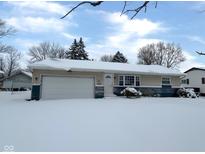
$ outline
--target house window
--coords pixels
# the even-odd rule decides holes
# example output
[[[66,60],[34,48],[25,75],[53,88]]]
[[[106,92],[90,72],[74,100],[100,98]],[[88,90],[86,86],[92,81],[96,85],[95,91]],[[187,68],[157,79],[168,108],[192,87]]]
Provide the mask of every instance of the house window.
[[[182,80],[181,81],[182,84],[187,84],[187,79],[184,79]]]
[[[186,83],[189,84],[189,79],[185,79],[187,80]]]
[[[122,86],[124,85],[124,81],[123,76],[119,76],[119,85]]]
[[[162,85],[170,85],[171,83],[171,81],[169,77],[162,77]]]
[[[205,84],[205,78],[202,78],[202,84]]]
[[[128,86],[134,86],[134,76],[125,76],[125,85]]]
[[[135,80],[136,86],[140,86],[140,80],[139,76],[136,76],[136,82]]]

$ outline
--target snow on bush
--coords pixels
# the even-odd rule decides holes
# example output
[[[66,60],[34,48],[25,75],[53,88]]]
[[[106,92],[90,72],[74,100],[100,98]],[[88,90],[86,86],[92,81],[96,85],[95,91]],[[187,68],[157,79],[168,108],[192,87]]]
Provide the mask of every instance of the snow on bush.
[[[129,87],[125,88],[125,89],[121,91],[121,94],[125,95],[127,97],[132,97],[133,96],[138,97],[142,96],[142,93],[134,88]]]
[[[194,89],[190,88],[185,89],[187,88],[182,88],[178,90],[177,93],[179,96],[179,97],[183,97],[196,98],[197,96],[197,95],[194,91]]]
[[[197,97],[196,92],[195,94],[194,89],[186,89],[187,95],[188,97],[195,98]]]

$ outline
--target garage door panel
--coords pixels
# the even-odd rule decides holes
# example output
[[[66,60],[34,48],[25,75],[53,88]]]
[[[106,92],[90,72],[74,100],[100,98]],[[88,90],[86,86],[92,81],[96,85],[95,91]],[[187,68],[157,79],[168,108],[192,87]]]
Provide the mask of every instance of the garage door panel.
[[[94,96],[94,78],[90,78],[72,77],[50,77],[44,76],[42,82],[42,98],[45,99],[57,99],[76,98],[93,98]]]

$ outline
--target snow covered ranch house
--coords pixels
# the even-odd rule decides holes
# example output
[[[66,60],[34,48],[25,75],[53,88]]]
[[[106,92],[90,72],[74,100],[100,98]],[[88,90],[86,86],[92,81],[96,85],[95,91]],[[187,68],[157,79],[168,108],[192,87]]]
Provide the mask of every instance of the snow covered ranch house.
[[[182,82],[182,87],[188,88],[192,88],[196,90],[194,91],[201,93],[199,94],[205,96],[205,68],[198,68],[194,67],[184,72],[187,75],[182,79],[181,84]]]
[[[31,99],[56,99],[79,98],[100,98],[112,96],[116,95],[118,96],[122,95],[121,92],[124,88],[129,87],[133,87],[142,92],[146,96],[176,96],[176,92],[180,86],[180,77],[184,75],[178,71],[161,66],[157,65],[141,65],[120,63],[104,62],[91,61],[79,60],[55,59],[47,59],[42,61],[34,63],[29,66],[32,70],[33,75],[32,78],[32,90]]]
[[[5,90],[19,91],[24,90],[31,89],[32,83],[32,73],[20,70],[21,71],[18,71],[14,73],[10,76],[5,78],[2,80],[3,84],[2,89]]]

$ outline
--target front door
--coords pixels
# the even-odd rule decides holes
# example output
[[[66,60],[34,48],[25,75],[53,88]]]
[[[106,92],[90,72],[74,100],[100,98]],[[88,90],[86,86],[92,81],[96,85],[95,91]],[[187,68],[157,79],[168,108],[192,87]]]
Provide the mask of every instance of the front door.
[[[113,96],[113,74],[105,74],[104,77],[104,93],[105,97]]]

